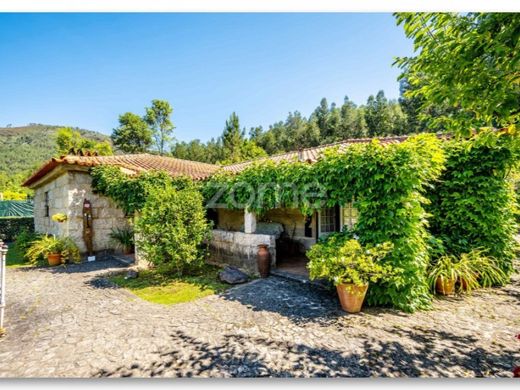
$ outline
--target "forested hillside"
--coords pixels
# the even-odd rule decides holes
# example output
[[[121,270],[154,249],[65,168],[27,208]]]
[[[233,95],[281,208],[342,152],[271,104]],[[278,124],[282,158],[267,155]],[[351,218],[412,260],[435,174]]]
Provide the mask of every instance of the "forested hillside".
[[[55,126],[39,124],[28,124],[30,125],[19,127],[8,127],[0,128],[0,192],[13,191],[21,191],[20,184],[28,175],[45,161],[52,157],[56,152],[56,146],[55,133],[64,126]],[[82,136],[98,141],[110,139],[106,136],[96,132],[82,129],[74,129],[79,131]]]

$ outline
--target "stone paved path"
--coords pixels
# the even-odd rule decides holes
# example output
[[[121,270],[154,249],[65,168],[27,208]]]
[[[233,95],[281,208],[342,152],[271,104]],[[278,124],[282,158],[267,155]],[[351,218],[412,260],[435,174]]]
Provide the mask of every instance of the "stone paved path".
[[[272,277],[235,288],[220,296],[211,296],[194,302],[167,307],[142,301],[124,290],[113,288],[97,276],[107,268],[117,267],[117,263],[102,262],[70,266],[66,270],[46,269],[8,269],[8,305],[6,315],[7,335],[0,340],[0,376],[7,377],[202,376],[219,377],[280,376],[510,376],[515,361],[520,362],[520,342],[513,338],[520,331],[520,282],[517,276],[513,284],[499,290],[480,292],[470,297],[436,300],[434,310],[408,315],[391,310],[367,309],[360,315],[349,315],[340,311],[335,295],[293,282]]]

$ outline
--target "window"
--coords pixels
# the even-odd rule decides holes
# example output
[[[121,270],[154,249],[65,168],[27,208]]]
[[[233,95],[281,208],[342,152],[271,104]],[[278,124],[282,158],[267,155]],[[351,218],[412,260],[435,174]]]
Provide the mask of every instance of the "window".
[[[358,213],[357,209],[352,206],[352,203],[349,203],[342,207],[342,225],[343,227],[347,227],[349,230],[353,228],[356,223],[358,219]]]
[[[320,237],[331,233],[337,231],[336,222],[337,218],[336,207],[332,207],[330,208],[325,208],[320,210],[319,215],[319,235]]]
[[[44,203],[45,217],[49,217],[49,193],[47,190],[44,194]]]

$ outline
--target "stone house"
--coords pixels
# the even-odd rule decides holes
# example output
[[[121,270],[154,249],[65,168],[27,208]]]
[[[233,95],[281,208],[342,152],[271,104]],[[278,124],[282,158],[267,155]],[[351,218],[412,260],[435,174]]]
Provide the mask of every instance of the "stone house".
[[[172,175],[187,175],[195,179],[202,179],[219,168],[213,165],[147,154],[136,154],[134,155],[110,156],[66,156],[51,159],[25,181],[23,185],[34,190],[34,226],[36,232],[52,234],[71,237],[79,247],[81,252],[85,253],[87,249],[83,237],[83,201],[87,200],[91,202],[93,234],[93,248],[96,253],[101,253],[113,250],[114,246],[109,237],[112,229],[128,227],[128,219],[110,198],[93,193],[89,171],[91,167],[99,165],[111,165],[120,167],[125,173],[134,174],[149,170],[163,170]],[[67,214],[68,220],[62,223],[58,223],[52,220],[52,216],[57,213]]]
[[[34,201],[34,219],[36,232],[72,237],[82,252],[86,251],[83,235],[83,202],[86,198],[92,204],[94,252],[113,251],[114,247],[109,238],[110,230],[128,226],[127,216],[108,198],[93,193],[91,186],[90,167],[101,165],[119,166],[125,173],[132,174],[150,170],[163,170],[173,176],[186,175],[196,180],[202,180],[221,170],[237,173],[251,165],[254,161],[222,166],[147,154],[114,156],[66,156],[51,159],[25,181],[24,185],[35,190]],[[260,243],[268,245],[274,267],[292,272],[305,274],[305,251],[317,242],[318,238],[342,229],[344,225],[351,227],[356,223],[357,213],[350,204],[323,209],[308,218],[296,209],[272,209],[260,217],[246,210],[235,210],[219,207],[208,210],[208,218],[214,222],[214,228],[210,245],[211,262],[236,266],[252,274],[257,274],[256,255]],[[353,139],[331,144],[277,155],[265,158],[276,162],[297,160],[312,163],[317,161],[327,147],[335,146],[343,150],[353,143],[368,142],[372,139]],[[50,219],[54,213],[66,213],[69,220],[60,224]],[[382,143],[403,142],[408,137],[389,137],[380,139]]]

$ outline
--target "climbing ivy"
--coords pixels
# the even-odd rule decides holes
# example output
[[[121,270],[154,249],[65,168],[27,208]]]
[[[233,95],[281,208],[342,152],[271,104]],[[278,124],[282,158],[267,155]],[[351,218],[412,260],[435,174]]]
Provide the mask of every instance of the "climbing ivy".
[[[127,215],[133,215],[135,211],[140,211],[144,205],[152,188],[165,188],[170,185],[180,190],[193,184],[190,178],[183,176],[173,178],[165,172],[159,171],[155,171],[143,172],[137,175],[132,176],[124,173],[119,167],[105,165],[91,168],[92,184],[93,190],[97,193],[110,197]]]
[[[360,238],[361,243],[374,245],[388,241],[394,243],[394,249],[383,261],[389,265],[402,271],[402,284],[381,283],[371,286],[367,300],[370,305],[389,305],[408,311],[428,307],[430,299],[425,273],[428,262],[427,239],[427,215],[423,207],[429,200],[424,196],[427,190],[441,173],[444,165],[444,154],[441,147],[441,142],[435,135],[426,134],[412,137],[404,142],[385,145],[375,140],[370,143],[350,145],[346,153],[331,147],[316,164],[297,162],[276,163],[269,161],[255,164],[238,174],[221,173],[208,180],[203,190],[208,202],[222,203],[231,208],[243,207],[259,213],[278,207],[296,207],[308,215],[324,206],[340,205],[353,201],[359,212],[359,218],[354,231]]]
[[[475,249],[483,249],[498,260],[502,270],[508,274],[512,273],[515,244],[514,235],[517,231],[515,218],[518,208],[511,174],[517,165],[520,147],[518,138],[513,131],[495,131],[485,130],[470,139],[462,140],[451,140],[445,143],[444,148],[447,157],[446,169],[429,195],[432,204],[427,209],[432,214],[430,231],[441,240],[447,253],[458,255],[470,252]]]

